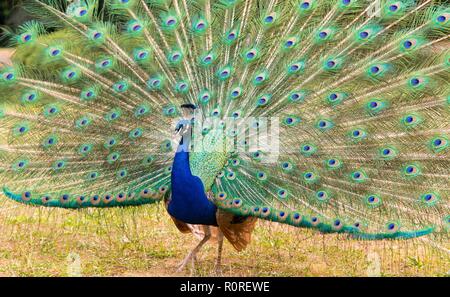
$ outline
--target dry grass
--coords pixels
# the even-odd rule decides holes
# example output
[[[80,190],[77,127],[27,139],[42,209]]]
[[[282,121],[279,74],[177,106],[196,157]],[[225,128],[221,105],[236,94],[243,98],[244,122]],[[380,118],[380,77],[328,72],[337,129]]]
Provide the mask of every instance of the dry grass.
[[[0,276],[61,276],[79,274],[90,276],[175,276],[190,275],[189,271],[182,273],[175,272],[178,263],[195,243],[196,239],[191,235],[182,235],[177,230],[161,205],[153,205],[123,209],[95,209],[74,211],[44,208],[34,208],[7,201],[1,196],[0,211]],[[388,276],[442,276],[447,275],[450,268],[450,257],[426,246],[420,241],[401,241],[361,242],[345,239],[340,235],[323,235],[307,230],[263,222],[260,222],[254,234],[253,241],[246,251],[238,253],[226,242],[224,252],[224,276],[365,276],[369,274]],[[216,247],[214,243],[209,243],[202,251],[194,275],[201,276],[212,275]]]

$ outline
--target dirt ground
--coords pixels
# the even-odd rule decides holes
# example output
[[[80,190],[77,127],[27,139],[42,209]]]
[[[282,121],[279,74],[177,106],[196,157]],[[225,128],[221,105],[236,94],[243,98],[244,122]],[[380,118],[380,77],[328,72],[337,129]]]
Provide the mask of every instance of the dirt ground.
[[[201,252],[195,270],[187,269],[180,273],[176,272],[177,265],[198,241],[192,234],[181,234],[175,227],[162,205],[149,205],[140,207],[107,209],[69,210],[30,207],[8,201],[0,196],[0,276],[68,276],[182,276],[186,275],[205,276],[214,275],[214,265],[217,247],[214,241],[207,244]],[[223,276],[446,276],[450,271],[450,256],[433,248],[421,240],[364,242],[352,240],[342,235],[323,235],[313,231],[260,221],[254,233],[250,246],[241,253],[236,252],[229,243],[225,243],[223,257]]]

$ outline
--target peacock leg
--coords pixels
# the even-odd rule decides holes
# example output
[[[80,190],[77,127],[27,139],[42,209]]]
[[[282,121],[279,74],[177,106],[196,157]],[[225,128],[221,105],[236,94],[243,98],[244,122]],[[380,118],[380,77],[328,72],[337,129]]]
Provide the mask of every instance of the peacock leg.
[[[211,238],[211,234],[210,227],[208,226],[203,226],[204,230],[204,236],[203,238],[197,245],[186,257],[180,264],[177,270],[177,272],[179,272],[183,270],[190,261],[192,261],[192,268],[194,268],[194,261],[196,257],[196,255],[203,245]]]
[[[221,259],[222,257],[223,239],[224,237],[222,232],[219,227],[218,229],[218,233],[217,237],[218,245],[217,256],[215,266],[215,274],[218,275],[222,275]]]

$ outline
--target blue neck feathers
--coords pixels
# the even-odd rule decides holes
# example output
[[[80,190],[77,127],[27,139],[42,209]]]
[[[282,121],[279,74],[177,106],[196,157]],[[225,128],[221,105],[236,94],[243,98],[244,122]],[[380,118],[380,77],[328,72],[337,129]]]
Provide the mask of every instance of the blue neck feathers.
[[[172,187],[171,194],[171,201],[169,202],[168,209],[169,214],[181,221],[192,224],[213,225],[217,226],[216,217],[217,208],[212,202],[207,199],[203,183],[199,177],[192,175],[190,168],[189,159],[190,133],[186,133],[181,140],[176,153],[172,167],[171,180]]]

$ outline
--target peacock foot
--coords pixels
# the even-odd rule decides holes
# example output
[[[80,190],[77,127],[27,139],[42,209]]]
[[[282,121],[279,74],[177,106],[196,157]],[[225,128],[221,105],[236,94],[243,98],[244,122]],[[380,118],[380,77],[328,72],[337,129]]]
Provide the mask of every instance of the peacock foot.
[[[218,266],[217,263],[214,267],[214,275],[217,276],[223,276],[223,272],[222,267],[220,264]]]
[[[195,263],[197,260],[197,258],[195,254],[189,253],[178,266],[176,272],[180,272],[184,270],[189,263],[191,263],[190,271],[191,275],[192,275],[195,270]]]

